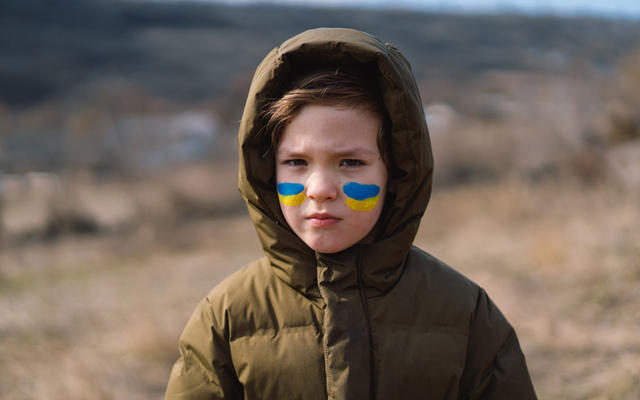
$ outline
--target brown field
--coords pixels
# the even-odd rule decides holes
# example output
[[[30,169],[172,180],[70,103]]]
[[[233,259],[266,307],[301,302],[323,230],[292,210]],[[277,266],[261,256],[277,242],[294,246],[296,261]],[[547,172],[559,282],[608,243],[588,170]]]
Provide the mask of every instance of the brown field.
[[[587,186],[563,179],[528,185],[513,180],[436,190],[415,243],[447,262],[484,286],[516,328],[540,399],[637,399],[640,395],[640,245],[640,194],[611,183]],[[54,240],[27,240],[3,247],[0,262],[0,397],[8,399],[161,399],[171,366],[177,355],[177,338],[196,302],[224,277],[261,254],[252,225],[245,213],[236,211],[228,216],[193,218],[185,222],[136,229],[126,233],[105,233],[97,235],[64,235]]]

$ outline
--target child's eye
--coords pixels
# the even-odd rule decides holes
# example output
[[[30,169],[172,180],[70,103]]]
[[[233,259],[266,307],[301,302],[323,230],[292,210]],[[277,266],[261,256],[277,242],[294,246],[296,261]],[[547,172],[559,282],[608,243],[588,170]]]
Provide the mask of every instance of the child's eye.
[[[290,160],[285,160],[281,163],[288,166],[304,166],[306,165],[306,161],[302,159],[288,159]]]
[[[349,167],[355,167],[364,165],[364,164],[361,160],[353,159],[345,159],[340,162],[340,166]]]

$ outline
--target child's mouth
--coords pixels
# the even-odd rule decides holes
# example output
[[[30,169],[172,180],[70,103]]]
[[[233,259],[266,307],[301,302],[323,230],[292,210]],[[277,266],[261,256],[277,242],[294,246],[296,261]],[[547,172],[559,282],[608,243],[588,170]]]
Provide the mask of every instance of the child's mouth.
[[[329,227],[339,222],[341,218],[339,218],[327,213],[315,213],[308,216],[307,218],[310,222],[313,227],[318,227],[320,228],[325,227]]]

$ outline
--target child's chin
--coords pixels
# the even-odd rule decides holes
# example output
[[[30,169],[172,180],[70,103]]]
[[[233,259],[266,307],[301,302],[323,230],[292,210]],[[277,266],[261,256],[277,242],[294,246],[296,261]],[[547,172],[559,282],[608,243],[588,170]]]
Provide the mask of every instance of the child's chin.
[[[337,243],[331,243],[321,242],[323,243],[313,242],[311,243],[307,242],[307,245],[312,249],[318,253],[331,254],[337,253],[351,247],[351,244]]]

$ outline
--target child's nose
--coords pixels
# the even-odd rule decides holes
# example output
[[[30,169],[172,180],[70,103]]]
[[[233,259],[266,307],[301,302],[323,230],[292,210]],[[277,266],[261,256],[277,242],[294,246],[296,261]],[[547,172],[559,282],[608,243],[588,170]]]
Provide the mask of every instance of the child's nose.
[[[324,172],[317,172],[310,176],[307,185],[307,197],[313,200],[317,201],[336,200],[338,193],[337,182],[330,176],[331,174]]]

